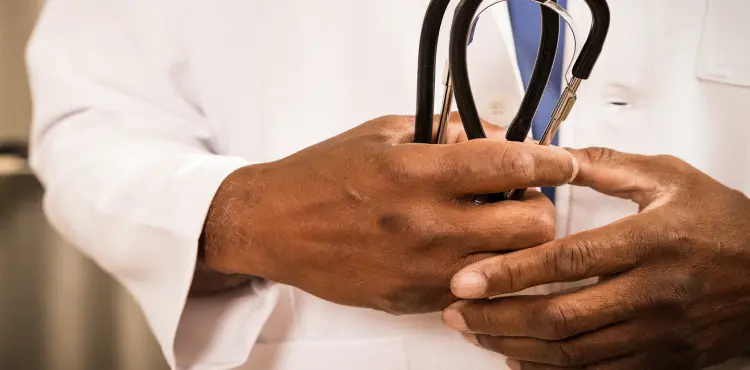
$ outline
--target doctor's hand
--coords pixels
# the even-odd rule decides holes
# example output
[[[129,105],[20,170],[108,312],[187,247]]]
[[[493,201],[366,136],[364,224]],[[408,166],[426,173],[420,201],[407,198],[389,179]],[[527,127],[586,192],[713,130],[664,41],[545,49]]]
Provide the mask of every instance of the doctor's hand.
[[[530,193],[524,202],[475,205],[472,196],[514,189],[568,183],[574,176],[576,169],[572,155],[564,150],[498,140],[464,141],[455,129],[450,135],[455,143],[447,145],[412,145],[414,118],[390,116],[377,119],[277,162],[246,167],[234,173],[225,180],[211,206],[205,227],[205,261],[212,268],[223,273],[249,275],[297,287],[321,298],[344,305],[372,308],[396,314],[440,311],[457,299],[450,292],[450,278],[462,268],[497,253],[530,247],[549,241],[554,237],[554,212],[552,204],[538,193]]]
[[[750,199],[741,193],[728,188],[680,160],[670,157],[649,157],[624,154],[604,149],[573,151],[581,169],[574,184],[590,187],[605,194],[630,199],[640,205],[641,213],[607,226],[548,243],[542,246],[484,260],[463,270],[454,280],[468,279],[479,282],[471,287],[461,283],[454,291],[458,296],[474,300],[461,302],[445,311],[444,319],[450,326],[462,330],[471,342],[514,359],[512,368],[525,370],[558,369],[698,369],[737,357],[750,350]],[[492,300],[478,300],[548,283],[574,281],[602,276],[598,284],[579,290],[544,296],[511,297]]]

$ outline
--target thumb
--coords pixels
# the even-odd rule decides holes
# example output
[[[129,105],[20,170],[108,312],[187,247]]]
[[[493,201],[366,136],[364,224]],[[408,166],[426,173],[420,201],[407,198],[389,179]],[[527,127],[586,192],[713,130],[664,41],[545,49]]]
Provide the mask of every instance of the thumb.
[[[657,201],[664,192],[665,186],[663,179],[668,178],[668,174],[664,172],[664,167],[659,161],[659,157],[651,157],[624,153],[605,148],[588,148],[580,150],[566,149],[575,157],[579,164],[579,170],[578,175],[572,183],[574,185],[588,187],[606,195],[632,200],[644,208]]]

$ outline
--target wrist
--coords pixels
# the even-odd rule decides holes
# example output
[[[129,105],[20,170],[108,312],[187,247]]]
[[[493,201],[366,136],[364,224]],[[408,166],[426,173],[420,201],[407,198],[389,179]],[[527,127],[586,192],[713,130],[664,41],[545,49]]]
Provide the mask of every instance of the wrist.
[[[267,278],[271,275],[273,259],[268,258],[269,254],[257,233],[263,229],[262,206],[259,201],[267,193],[265,177],[267,166],[262,164],[243,167],[232,173],[223,181],[211,203],[206,219],[199,247],[199,261],[207,268],[227,276],[241,275]]]

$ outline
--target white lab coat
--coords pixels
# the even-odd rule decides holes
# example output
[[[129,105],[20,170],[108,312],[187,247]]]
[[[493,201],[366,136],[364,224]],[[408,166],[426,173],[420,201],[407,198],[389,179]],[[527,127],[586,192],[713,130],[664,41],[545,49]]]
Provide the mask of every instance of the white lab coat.
[[[221,298],[186,300],[196,257],[196,244],[210,200],[226,175],[245,164],[276,160],[380,115],[414,113],[417,47],[422,19],[428,0],[286,0],[282,1],[86,0],[50,0],[31,41],[28,56],[35,107],[32,164],[47,188],[45,208],[56,229],[126,286],[140,304],[171,366],[184,369],[317,370],[492,370],[505,368],[503,357],[474,347],[440,324],[439,314],[399,317],[332,304],[290,287],[266,282]],[[682,157],[728,185],[750,193],[750,113],[750,45],[745,39],[749,29],[750,1],[728,0],[612,0],[612,34],[591,80],[583,85],[578,105],[561,135],[564,146],[605,146],[638,153],[670,153]],[[471,53],[472,78],[482,117],[499,124],[508,123],[520,100],[520,85],[506,8],[500,7],[482,23]],[[626,202],[600,196],[586,189],[561,189],[558,215],[561,235],[597,226],[636,211]],[[572,13],[587,15],[581,1],[570,1]]]

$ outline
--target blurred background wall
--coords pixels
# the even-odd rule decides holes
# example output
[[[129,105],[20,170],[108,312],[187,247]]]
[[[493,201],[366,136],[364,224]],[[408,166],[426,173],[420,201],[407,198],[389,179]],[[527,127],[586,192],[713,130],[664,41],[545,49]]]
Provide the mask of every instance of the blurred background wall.
[[[131,370],[158,370],[167,368],[139,309],[130,296],[88,259],[58,237],[47,223],[42,211],[42,188],[25,166],[23,150],[28,137],[31,109],[23,58],[26,42],[44,0],[0,0],[0,370],[54,369],[59,370]]]

